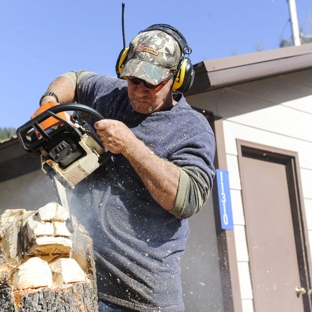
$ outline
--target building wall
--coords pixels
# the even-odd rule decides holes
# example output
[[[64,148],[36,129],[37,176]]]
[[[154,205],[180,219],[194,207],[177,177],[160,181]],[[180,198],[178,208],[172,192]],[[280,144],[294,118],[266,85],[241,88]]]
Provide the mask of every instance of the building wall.
[[[50,178],[44,174],[41,170],[37,170],[28,174],[23,175],[14,179],[11,179],[4,182],[0,183],[0,214],[2,214],[4,210],[9,209],[13,209],[22,208],[28,210],[35,210],[41,207],[50,202],[57,201],[52,182]]]
[[[234,222],[235,226],[234,232],[237,255],[237,262],[239,273],[243,312],[253,312],[253,295],[250,278],[248,253],[246,241],[245,223],[241,193],[241,185],[238,164],[236,139],[240,139],[265,145],[293,151],[298,153],[299,159],[300,171],[304,201],[304,208],[306,216],[310,245],[310,252],[312,249],[312,159],[312,138],[311,134],[312,124],[312,96],[311,96],[288,102],[238,116],[225,119],[223,123],[226,151],[227,163],[229,172]]]

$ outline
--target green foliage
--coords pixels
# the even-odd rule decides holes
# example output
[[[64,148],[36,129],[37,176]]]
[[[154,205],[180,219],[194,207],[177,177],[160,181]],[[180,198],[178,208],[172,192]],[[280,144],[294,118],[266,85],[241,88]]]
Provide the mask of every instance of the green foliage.
[[[312,35],[307,32],[303,29],[300,29],[300,38],[301,44],[312,43]],[[293,45],[293,41],[290,37],[290,39],[282,39],[280,43],[280,47],[282,48],[283,47],[291,46]]]
[[[282,41],[281,39],[280,45],[281,49],[283,47],[292,46],[293,44],[292,39],[287,40],[283,39]],[[308,37],[303,37],[299,38],[301,39],[301,44],[312,43],[312,38]]]
[[[303,34],[301,37],[301,43],[303,44],[308,43],[312,43],[312,36],[307,34],[308,35]]]
[[[10,128],[1,128],[0,126],[0,140],[4,140],[10,138],[16,134],[16,129],[14,128],[8,127]]]

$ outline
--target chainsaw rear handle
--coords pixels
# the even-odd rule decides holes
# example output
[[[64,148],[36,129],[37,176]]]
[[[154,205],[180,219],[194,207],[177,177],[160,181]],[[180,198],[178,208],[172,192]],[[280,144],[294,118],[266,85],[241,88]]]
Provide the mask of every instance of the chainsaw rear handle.
[[[40,126],[40,123],[51,117],[55,118],[65,125],[66,125],[69,130],[73,127],[65,120],[55,114],[65,111],[74,111],[83,112],[97,120],[105,119],[99,112],[92,108],[88,106],[82,104],[76,103],[68,103],[51,107],[39,115],[35,117],[18,128],[16,132],[18,138],[22,145],[24,150],[36,156],[40,154],[36,151],[42,144],[43,141],[49,141],[53,139],[49,135],[49,133]],[[32,128],[40,132],[41,138],[33,142],[27,136]]]

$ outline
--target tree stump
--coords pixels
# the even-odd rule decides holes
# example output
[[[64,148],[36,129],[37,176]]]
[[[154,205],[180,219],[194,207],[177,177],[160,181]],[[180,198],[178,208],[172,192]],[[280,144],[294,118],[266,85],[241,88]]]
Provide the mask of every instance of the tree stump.
[[[65,209],[56,203],[50,203],[36,211],[27,211],[23,209],[6,210],[0,217],[0,312],[31,312],[40,311],[51,312],[55,311],[60,312],[66,311],[77,312],[98,312],[95,263],[93,257],[92,240],[82,225],[72,216],[71,221],[71,227],[68,227],[68,215]]]

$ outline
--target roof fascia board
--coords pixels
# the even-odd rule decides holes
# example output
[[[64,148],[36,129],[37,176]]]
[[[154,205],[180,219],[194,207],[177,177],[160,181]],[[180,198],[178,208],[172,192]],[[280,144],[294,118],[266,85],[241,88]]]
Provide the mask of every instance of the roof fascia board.
[[[19,141],[16,137],[12,137],[12,138],[5,141],[0,142],[0,163],[26,154],[26,153],[23,149]]]
[[[211,72],[224,69],[228,69],[233,67],[237,67],[249,65],[257,63],[270,62],[275,61],[281,59],[288,58],[308,54],[312,54],[312,44],[303,44],[305,45],[288,47],[273,50],[256,52],[254,53],[240,55],[234,56],[218,59],[212,60],[207,60],[203,62],[207,71]]]
[[[210,90],[254,80],[260,79],[297,71],[305,69],[312,68],[312,44],[304,44],[303,46],[283,48],[277,50],[265,51],[249,54],[207,61],[202,62],[194,65],[195,73],[195,80],[193,85],[186,95],[187,96],[202,93]]]
[[[282,59],[260,63],[251,64],[217,71],[209,72],[207,74],[209,78],[210,84],[210,88],[218,88],[235,84],[237,84],[258,79],[262,79],[305,69],[312,68],[312,53],[306,55],[296,56]]]

